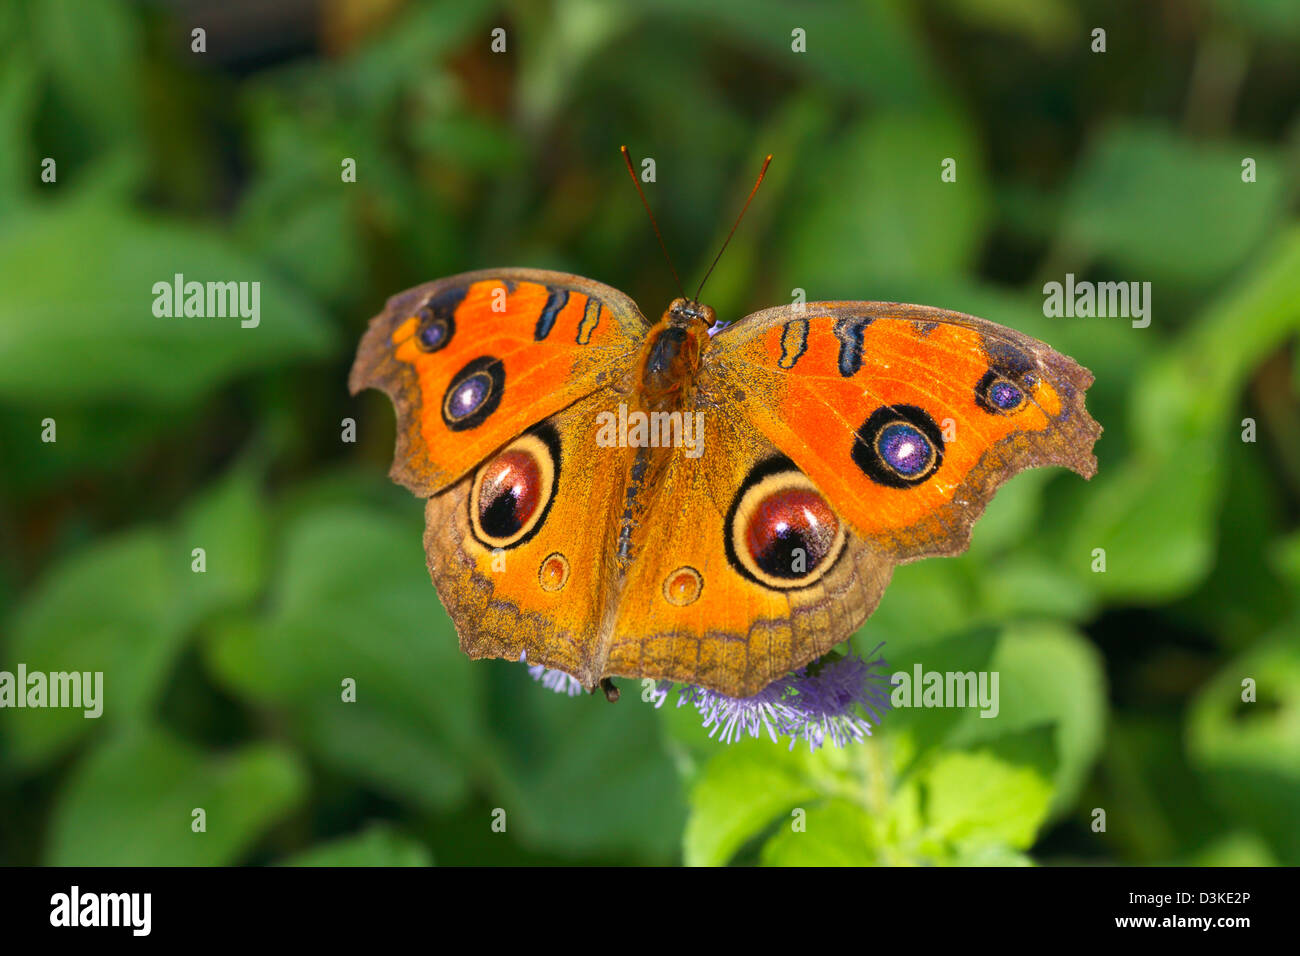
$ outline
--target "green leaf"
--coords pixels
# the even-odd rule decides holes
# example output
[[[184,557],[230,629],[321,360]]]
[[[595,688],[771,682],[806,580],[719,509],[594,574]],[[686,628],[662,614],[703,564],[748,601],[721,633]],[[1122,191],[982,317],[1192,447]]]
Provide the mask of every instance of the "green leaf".
[[[0,68],[0,212],[5,220],[10,220],[32,193],[39,182],[40,169],[32,169],[34,160],[29,125],[35,107],[37,88],[37,72],[29,56],[20,48],[6,46],[6,56]]]
[[[1277,866],[1278,862],[1267,843],[1256,834],[1246,831],[1232,831],[1216,839],[1209,845],[1198,849],[1189,860],[1189,865],[1205,867],[1258,867]]]
[[[1213,565],[1215,516],[1226,474],[1220,444],[1232,426],[1238,395],[1248,372],[1300,326],[1300,228],[1283,233],[1249,273],[1235,287],[1208,308],[1185,333],[1177,347],[1142,371],[1129,402],[1135,452],[1120,462],[1103,451],[1100,476],[1075,513],[1066,552],[1072,556],[1079,574],[1088,574],[1094,548],[1106,549],[1106,573],[1091,575],[1091,586],[1106,597],[1127,599],[1180,597],[1207,574]]]
[[[574,698],[548,691],[530,678],[524,665],[502,662],[475,666],[493,668],[494,695],[491,707],[499,740],[494,797],[508,813],[512,829],[527,846],[566,856],[601,853],[660,863],[673,859],[685,816],[685,805],[680,782],[661,741],[663,731],[655,708],[640,700],[636,683],[620,681],[625,693],[618,703],[610,706],[599,694]]]
[[[664,747],[659,712],[642,700],[637,682],[620,680],[621,700],[612,706],[599,695],[570,697],[546,690],[519,663],[500,662],[477,666],[491,667],[491,710],[496,738],[493,797],[510,816],[512,828],[526,845],[562,856],[600,853],[650,862],[669,862],[675,855],[686,807],[680,781]]]
[[[1269,456],[1250,453],[1257,446],[1242,443],[1237,435],[1228,435],[1221,453],[1226,459],[1227,480],[1216,522],[1217,545],[1213,572],[1177,610],[1178,617],[1209,633],[1226,647],[1240,649],[1253,643],[1288,615],[1295,602],[1296,586],[1276,563],[1276,555],[1265,543],[1275,539],[1275,530],[1283,525],[1286,501],[1276,484]]]
[[[139,866],[226,865],[237,863],[266,830],[301,802],[306,792],[306,774],[290,752],[273,744],[253,744],[221,756],[210,756],[158,729],[142,729],[114,738],[76,767],[55,803],[45,863],[57,866]],[[194,809],[200,808],[206,813],[206,832],[192,832]]]
[[[631,21],[628,10],[586,0],[558,0],[547,8],[531,8],[532,18],[524,20],[524,30],[538,38],[538,42],[523,45],[520,55],[520,77],[517,108],[525,127],[537,129],[544,128],[553,122],[570,95],[587,62],[616,36],[628,29]],[[521,8],[521,14],[527,18],[530,8]]]
[[[818,798],[818,793],[803,769],[805,758],[765,739],[732,745],[709,761],[693,788],[689,798],[691,810],[683,838],[685,864],[693,866],[725,865],[747,841],[758,836],[775,820],[797,807],[805,806]]]
[[[983,627],[965,630],[939,642],[916,645],[888,640],[883,650],[891,678],[898,678],[891,692],[891,709],[884,717],[881,731],[893,741],[905,735],[908,744],[898,752],[908,762],[919,758],[948,740],[957,726],[966,719],[965,711],[954,707],[933,707],[917,706],[919,690],[916,684],[917,667],[921,672],[924,689],[924,674],[931,672],[981,673],[990,670],[998,634],[994,628]]]
[[[1300,589],[1300,533],[1294,533],[1278,541],[1273,558],[1273,562],[1279,572],[1287,577],[1296,587]]]
[[[1300,694],[1300,630],[1288,627],[1283,634],[1259,645],[1229,665],[1198,695],[1188,722],[1190,751],[1200,762],[1217,766],[1264,767],[1300,779]],[[1256,702],[1244,701],[1244,680],[1253,681]]]
[[[1090,586],[1109,599],[1151,600],[1168,599],[1185,593],[1212,568],[1214,515],[1220,488],[1221,472],[1217,458],[1219,443],[1207,435],[1186,441],[1178,451],[1152,459],[1132,459],[1115,465],[1115,470],[1101,469],[1107,476],[1092,487],[1074,523],[1067,552],[1079,577],[1091,575]],[[1105,549],[1105,572],[1093,572],[1094,550]]]
[[[1198,695],[1188,719],[1188,749],[1193,764],[1203,773],[1215,800],[1233,820],[1250,826],[1270,841],[1280,861],[1286,865],[1300,865],[1300,834],[1294,825],[1294,808],[1300,805],[1300,620],[1292,620],[1241,658],[1228,664]],[[1255,700],[1246,702],[1244,684],[1249,679],[1255,683]]]
[[[998,674],[999,709],[995,717],[984,718],[975,712],[967,712],[953,740],[964,747],[976,741],[989,741],[1043,727],[1050,728],[1057,765],[1052,779],[1054,791],[1053,812],[1058,815],[1073,804],[1103,743],[1108,695],[1103,664],[1098,652],[1081,634],[1063,625],[1044,622],[1013,625],[1004,632],[987,667]]]
[[[216,610],[245,606],[259,594],[266,576],[269,559],[268,520],[257,477],[252,468],[245,466],[236,468],[199,496],[182,518],[176,537],[176,551],[183,556],[191,555],[195,547],[204,549],[206,571],[198,574],[186,568],[183,579],[190,613],[197,618]]]
[[[327,80],[338,75],[350,101],[360,102],[369,110],[380,110],[392,104],[412,83],[412,77],[423,80],[439,74],[467,40],[490,20],[495,9],[489,0],[431,0],[425,3],[403,7],[393,18],[387,28],[377,32],[351,56],[324,73]],[[318,87],[318,82],[312,84],[313,93]]]
[[[867,650],[883,639],[892,665],[893,658],[970,626],[972,606],[977,598],[975,586],[958,562],[946,560],[927,560],[897,568],[879,606],[858,633]],[[925,607],[924,615],[915,613],[918,607]]]
[[[977,842],[972,845],[960,847],[951,861],[952,865],[962,867],[1029,867],[1035,865],[1035,861],[1027,855],[1016,851],[1002,844]]]
[[[95,482],[130,469],[144,449],[159,441],[161,436],[184,434],[196,416],[157,408],[140,410],[138,414],[125,415],[116,410],[61,401],[32,399],[19,405],[0,402],[0,446],[16,453],[6,458],[4,472],[0,476],[0,488],[16,501],[79,481]],[[57,442],[42,442],[45,418],[54,419]]]
[[[147,218],[87,199],[33,212],[0,237],[0,357],[0,399],[178,403],[193,398],[236,374],[326,354],[332,338],[320,312],[218,236],[194,226]],[[260,324],[243,328],[241,318],[156,317],[154,283],[171,283],[178,272],[188,281],[260,282]],[[94,361],[86,361],[86,349],[93,347]]]
[[[354,835],[323,843],[281,861],[281,865],[301,867],[424,867],[433,865],[433,857],[425,845],[403,834],[387,824],[374,824]]]
[[[873,866],[879,863],[874,846],[875,840],[869,818],[859,806],[840,797],[807,809],[802,830],[796,830],[794,819],[786,823],[764,845],[761,852],[761,863],[766,866],[822,867],[827,866]]]
[[[970,555],[981,562],[1008,548],[1016,548],[1032,537],[1041,515],[1043,489],[1053,476],[1053,471],[1046,469],[1032,469],[1014,476],[999,488],[972,530]]]
[[[1059,49],[1078,35],[1079,17],[1075,9],[1064,0],[944,0],[944,5],[954,15],[974,27],[1000,31],[1023,37],[1041,47]]]
[[[254,227],[258,250],[269,262],[315,295],[332,299],[341,298],[347,290],[363,286],[366,251],[360,239],[353,204],[347,195],[306,189],[296,205],[266,211],[260,225]]]
[[[1040,766],[1011,762],[990,749],[976,752],[951,752],[940,755],[920,780],[926,794],[925,817],[929,834],[949,843],[962,846],[968,852],[988,844],[1003,845],[1022,850],[1032,845],[1046,816],[1052,797],[1052,784]]]
[[[205,656],[218,678],[242,697],[286,715],[292,733],[321,761],[417,808],[445,810],[463,801],[476,781],[507,814],[511,832],[526,844],[563,854],[623,852],[661,861],[671,851],[683,817],[678,780],[660,745],[656,714],[632,695],[614,708],[600,700],[559,698],[532,682],[519,664],[468,661],[427,577],[417,521],[396,519],[386,510],[323,504],[320,508],[300,508],[290,522],[266,616],[219,624],[205,643]],[[343,701],[343,680],[356,680],[356,702]],[[488,716],[509,724],[495,735],[489,733]]]
[[[98,0],[89,4],[71,0],[44,0],[31,6],[33,47],[39,51],[51,75],[61,103],[73,113],[82,136],[91,136],[102,145],[138,137],[142,117],[141,54],[142,45],[138,21],[123,0]]]
[[[1103,770],[1094,777],[1095,797],[1090,789],[1088,804],[1107,811],[1106,830],[1100,839],[1120,850],[1124,859],[1147,865],[1167,864],[1176,858],[1179,848],[1208,842],[1227,825],[1221,808],[1209,799],[1202,776],[1188,766],[1183,741],[1186,730],[1178,712],[1135,713],[1127,709],[1117,709],[1108,731],[1102,758]]]
[[[1036,554],[1020,554],[985,563],[985,572],[977,577],[981,588],[980,605],[989,615],[997,619],[1008,620],[1039,615],[1071,620],[1085,619],[1094,609],[1093,593],[1086,586],[1089,582],[1080,575],[1062,567],[1058,557],[1049,559]]]
[[[1175,348],[1167,350],[1138,380],[1131,409],[1135,439],[1143,450],[1176,450],[1183,439],[1210,431],[1219,436],[1229,423],[1235,426],[1236,396],[1258,364],[1300,329],[1300,226],[1293,226],[1277,236],[1253,261],[1251,268],[1199,315]]]
[[[23,662],[29,671],[102,672],[102,717],[86,719],[81,709],[51,708],[6,711],[5,729],[9,739],[9,758],[22,769],[43,763],[101,724],[118,724],[139,719],[152,707],[182,643],[186,619],[175,599],[176,567],[185,557],[171,550],[167,536],[156,530],[135,530],[99,541],[61,561],[40,581],[14,616],[11,640],[4,643],[4,669],[12,671]]]
[[[1077,166],[1062,219],[1065,242],[1096,253],[1138,274],[1132,278],[1166,279],[1189,285],[1209,283],[1246,259],[1278,218],[1285,184],[1281,162],[1274,150],[1259,144],[1191,142],[1160,126],[1125,123],[1106,128]],[[1242,182],[1242,158],[1254,157],[1258,164],[1256,183]],[[1157,290],[1155,322],[1161,322]]]
[[[1214,0],[1213,5],[1221,15],[1256,34],[1262,41],[1282,44],[1300,38],[1300,7],[1288,0]]]
[[[841,4],[808,4],[799,8],[798,18],[790,19],[788,7],[776,0],[719,0],[705,5],[687,0],[639,0],[634,6],[656,13],[673,31],[679,31],[682,19],[712,25],[728,42],[737,38],[785,68],[813,75],[817,82],[867,97],[873,102],[920,112],[932,108],[945,95],[925,48],[923,34],[907,4],[885,2],[854,6],[849,14]],[[792,54],[792,31],[797,26],[806,32],[807,54]],[[852,17],[852,28],[845,29],[845,15]]]
[[[973,265],[988,225],[989,200],[975,136],[958,120],[941,115],[877,114],[818,156],[809,156],[808,196],[794,197],[800,212],[788,241],[789,257],[784,270],[807,292],[808,299],[863,298],[865,290],[886,279],[922,276],[930,278],[960,275]],[[941,181],[941,163],[948,158],[957,160],[956,182]]]
[[[218,625],[205,643],[205,656],[219,679],[242,697],[288,714],[299,738],[326,764],[356,776],[388,794],[426,808],[448,807],[465,796],[469,771],[481,762],[482,666],[475,668],[460,651],[456,635],[429,581],[421,548],[419,520],[400,521],[374,509],[337,507],[301,514],[286,530],[266,615]],[[343,701],[343,681],[355,680],[356,702]]]
[[[103,673],[102,717],[87,720],[80,709],[56,708],[12,711],[10,757],[18,767],[28,768],[43,763],[101,724],[137,722],[152,709],[195,622],[214,612],[248,604],[258,595],[265,572],[267,528],[254,474],[248,467],[238,468],[203,492],[170,532],[143,527],[100,539],[57,562],[28,595],[13,617],[12,640],[0,645],[8,670],[23,662],[29,671]],[[204,547],[207,572],[193,572],[192,550]]]

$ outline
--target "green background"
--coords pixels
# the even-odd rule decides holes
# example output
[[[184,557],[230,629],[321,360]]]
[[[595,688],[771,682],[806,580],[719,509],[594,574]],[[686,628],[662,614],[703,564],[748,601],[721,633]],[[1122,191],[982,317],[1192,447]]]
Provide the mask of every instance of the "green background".
[[[1300,361],[1300,223],[1296,203],[1300,150],[1300,7],[1287,0],[1149,3],[998,0],[861,3],[678,0],[187,5],[21,0],[0,6],[0,669],[105,671],[106,712],[96,721],[69,710],[0,710],[0,862],[35,863],[1300,863]],[[891,669],[998,670],[1002,713],[994,721],[956,710],[893,711],[868,745],[814,755],[753,741],[727,749],[706,737],[692,711],[645,706],[630,683],[620,704],[547,694],[517,664],[465,661],[424,569],[421,503],[387,481],[394,417],[382,394],[349,398],[344,382],[358,335],[389,294],[434,277],[501,264],[570,270],[627,290],[655,317],[674,290],[616,149],[657,160],[649,195],[686,282],[695,283],[725,234],[763,155],[775,154],[769,177],[704,296],[727,319],[792,298],[901,299],[973,313],[1036,335],[1095,371],[1089,407],[1105,428],[1093,482],[1057,470],[1026,473],[1003,487],[963,556],[905,566],[855,641],[863,650],[884,639]],[[1143,330],[1119,318],[1044,318],[1041,286],[1070,272],[1082,279],[1151,282],[1154,321]],[[152,283],[186,277],[262,282],[262,321],[154,318]],[[190,52],[191,27],[207,28],[207,53]],[[342,678],[357,680],[358,702],[340,703]],[[192,548],[206,549],[207,573],[190,572]],[[42,158],[57,159],[57,182],[40,181]],[[341,183],[342,158],[356,159],[357,183]],[[1107,29],[1107,52],[1090,52],[1094,27]],[[192,808],[206,809],[207,832],[191,833]],[[1241,702],[1242,679],[1257,681],[1258,702]],[[496,26],[506,29],[507,52],[489,50]],[[1257,182],[1242,182],[1242,158],[1256,160]],[[945,157],[956,159],[957,182],[939,179]],[[57,443],[40,441],[45,418],[57,421]],[[340,440],[347,417],[358,421],[355,445]],[[806,30],[807,53],[791,51],[793,29]]]

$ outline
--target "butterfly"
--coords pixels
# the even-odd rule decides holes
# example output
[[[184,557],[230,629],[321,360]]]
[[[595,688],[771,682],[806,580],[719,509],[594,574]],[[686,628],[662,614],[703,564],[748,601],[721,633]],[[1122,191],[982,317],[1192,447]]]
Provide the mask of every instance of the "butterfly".
[[[1092,448],[1101,431],[1083,402],[1093,374],[1073,360],[1020,332],[969,315],[925,306],[869,301],[805,302],[769,308],[719,328],[713,309],[683,294],[652,323],[626,294],[588,278],[525,268],[499,268],[442,278],[394,295],[368,324],[348,380],[352,394],[374,387],[388,393],[398,414],[392,478],[426,500],[424,541],[429,572],[469,657],[521,660],[559,670],[615,699],[614,677],[666,679],[743,698],[846,641],[875,609],[897,564],[966,550],[972,526],[999,485],[1025,468],[1058,464],[1090,478],[1097,468]]]

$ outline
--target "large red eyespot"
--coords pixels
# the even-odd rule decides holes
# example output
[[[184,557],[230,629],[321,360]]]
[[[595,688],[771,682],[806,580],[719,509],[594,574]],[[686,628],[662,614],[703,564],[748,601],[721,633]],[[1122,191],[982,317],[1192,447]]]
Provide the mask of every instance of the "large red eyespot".
[[[534,457],[524,450],[513,450],[501,454],[484,469],[479,498],[479,522],[485,533],[493,537],[504,538],[517,533],[535,514],[539,504],[541,489],[541,467]]]
[[[809,586],[820,578],[833,563],[845,543],[844,529],[833,508],[802,472],[791,470],[787,462],[780,461],[755,468],[738,494],[728,525],[728,555],[743,574],[764,585],[782,590]]]
[[[808,488],[789,488],[776,491],[757,502],[745,530],[745,541],[750,557],[759,568],[774,577],[792,579],[805,576],[809,566],[817,566],[829,553],[839,533],[839,521],[821,494]]]
[[[555,456],[552,447],[539,435],[525,435],[482,467],[475,477],[469,503],[474,534],[488,548],[503,548],[521,544],[537,530],[553,497],[555,488]]]

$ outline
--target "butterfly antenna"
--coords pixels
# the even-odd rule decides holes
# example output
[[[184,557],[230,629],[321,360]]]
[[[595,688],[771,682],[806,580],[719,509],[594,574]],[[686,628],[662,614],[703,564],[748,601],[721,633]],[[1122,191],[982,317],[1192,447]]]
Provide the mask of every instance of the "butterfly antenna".
[[[717,264],[735,232],[764,178],[765,174],[772,159],[772,155],[770,153],[765,159],[756,181],[729,234],[702,280],[692,301],[697,302],[704,285]]]
[[[630,175],[648,215],[666,261],[683,299],[685,299],[685,292],[677,272],[672,262],[656,221],[641,186],[640,181],[635,172],[627,146],[623,144],[621,151]]]

